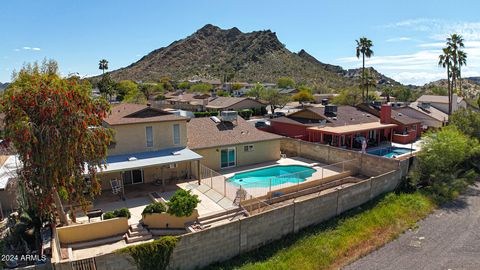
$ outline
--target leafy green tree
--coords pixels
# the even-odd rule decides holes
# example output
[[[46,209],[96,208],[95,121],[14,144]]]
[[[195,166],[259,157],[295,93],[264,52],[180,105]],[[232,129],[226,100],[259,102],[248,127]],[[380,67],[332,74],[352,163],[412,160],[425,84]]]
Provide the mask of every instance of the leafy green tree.
[[[399,86],[394,89],[394,95],[398,101],[404,101],[402,102],[410,101],[412,101],[411,100],[413,96],[412,90],[410,88],[402,86]]]
[[[163,77],[160,82],[161,86],[162,84],[162,89],[167,90],[165,91],[170,91],[174,90],[174,88],[171,82],[170,83],[170,78],[166,77]]]
[[[270,106],[272,115],[275,111],[275,109],[283,108],[290,100],[289,96],[283,95],[282,95],[278,89],[270,88],[262,91],[261,95],[261,99],[263,100]]]
[[[472,137],[472,138],[476,138],[480,140],[480,112],[474,111],[470,109],[466,109],[462,108],[454,112],[449,118],[449,124],[456,127],[465,134]]]
[[[339,95],[333,98],[332,103],[339,105],[346,105],[355,106],[361,103],[362,101],[362,94],[359,88],[357,87],[352,87],[342,90],[339,94]]]
[[[232,90],[238,90],[243,88],[243,84],[237,83],[233,83],[232,86]]]
[[[185,82],[181,82],[177,84],[177,89],[188,89],[190,87],[190,83],[187,81],[183,81]]]
[[[394,91],[393,87],[389,86],[385,86],[387,87],[383,88],[382,93],[386,98],[386,101],[389,102],[391,97],[394,93]]]
[[[86,207],[88,198],[92,198],[100,192],[100,184],[97,174],[97,169],[103,167],[108,145],[112,138],[111,130],[102,126],[102,119],[106,116],[110,105],[103,99],[95,99],[91,97],[91,87],[76,79],[62,78],[56,74],[43,73],[37,70],[23,70],[18,73],[13,82],[1,98],[5,120],[5,137],[14,144],[23,165],[18,179],[21,185],[25,187],[27,204],[44,220],[55,222],[56,211],[62,223],[67,225],[67,220],[62,204],[61,198],[70,205],[79,205]],[[75,214],[72,208],[70,216],[75,220]],[[87,175],[89,183],[84,180]]]
[[[190,86],[189,91],[189,92],[196,93],[210,93],[210,92],[213,88],[214,87],[210,84],[202,83],[197,83],[199,84],[194,84]]]
[[[369,58],[374,55],[374,51],[370,48],[373,47],[373,42],[367,38],[366,37],[362,37],[358,40],[356,40],[357,45],[356,50],[356,57],[359,58],[362,56],[362,81],[361,85],[366,87],[366,95],[363,91],[363,87],[362,90],[362,97],[365,101],[365,97],[368,96],[368,84],[366,83],[365,62],[365,58]]]
[[[376,81],[373,76],[372,77],[368,71],[369,70],[365,70],[365,73],[363,77],[364,78],[364,82],[362,85],[362,92],[364,88],[365,90],[366,88],[366,94],[363,101],[368,102],[376,100],[376,96],[374,95],[369,94],[368,91],[369,87],[374,88],[372,87],[376,87]]]
[[[216,93],[217,96],[228,97],[232,96],[231,95],[228,91],[222,90],[218,90]]]
[[[280,77],[277,81],[277,87],[280,88],[295,88],[295,82],[292,78],[288,77]]]
[[[116,84],[115,83],[108,74],[104,74],[101,79],[97,84],[97,86],[101,94],[107,99],[111,99],[115,93],[115,88]]]
[[[170,199],[167,203],[168,208],[167,213],[174,215],[178,217],[187,217],[191,215],[197,206],[200,201],[197,195],[191,194],[191,192],[183,189],[178,189],[175,193]]]
[[[161,83],[155,84],[157,83],[143,83],[139,85],[138,90],[144,95],[145,99],[149,99],[152,94],[157,93],[163,93],[164,91],[163,84]]]
[[[300,91],[292,96],[292,100],[299,102],[302,106],[307,102],[313,102],[315,99],[312,93],[311,89],[303,87]]]
[[[263,85],[259,83],[256,83],[254,87],[248,90],[246,94],[247,96],[255,98],[255,100],[258,100],[261,96],[265,89]]]
[[[457,196],[459,192],[472,182],[476,174],[471,164],[478,157],[479,149],[478,141],[469,137],[464,134],[454,126],[447,126],[438,132],[427,134],[424,138],[421,151],[417,155],[415,167],[411,175],[410,182],[415,186],[423,186],[429,191],[438,196],[439,199],[451,199]]]
[[[117,100],[122,101],[126,95],[130,92],[133,92],[138,91],[138,87],[136,83],[130,80],[123,80],[118,83],[117,83],[115,87],[117,94]]]
[[[123,99],[124,102],[131,103],[144,104],[147,102],[147,98],[146,98],[144,93],[143,93],[137,88],[135,88],[126,93],[126,94]]]
[[[99,61],[99,69],[102,70],[102,74],[106,73],[105,72],[106,69],[107,71],[109,67],[108,66],[108,61],[105,59],[103,59]]]

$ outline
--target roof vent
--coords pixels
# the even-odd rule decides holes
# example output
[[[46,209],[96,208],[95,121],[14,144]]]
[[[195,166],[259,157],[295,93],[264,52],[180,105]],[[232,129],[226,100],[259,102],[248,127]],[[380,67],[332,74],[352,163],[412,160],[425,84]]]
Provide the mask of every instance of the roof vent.
[[[135,157],[130,157],[129,156],[128,161],[135,161],[138,159]]]
[[[218,124],[219,123],[221,123],[221,121],[218,117],[214,116],[211,116],[210,119],[214,122]]]
[[[337,120],[337,117],[336,116],[331,118],[334,120]]]

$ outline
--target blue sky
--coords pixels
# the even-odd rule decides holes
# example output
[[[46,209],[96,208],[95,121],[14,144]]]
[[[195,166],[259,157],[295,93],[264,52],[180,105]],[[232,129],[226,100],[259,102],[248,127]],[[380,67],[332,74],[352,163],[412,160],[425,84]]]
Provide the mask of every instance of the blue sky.
[[[98,60],[104,58],[110,61],[110,70],[126,66],[153,50],[185,37],[208,23],[225,28],[237,27],[244,32],[267,29],[271,29],[290,50],[296,52],[303,48],[322,62],[340,65],[346,68],[360,67],[361,63],[355,57],[355,39],[365,35],[374,42],[375,55],[367,64],[374,67],[384,74],[404,83],[421,84],[444,77],[444,71],[437,66],[438,55],[443,42],[448,33],[458,32],[465,36],[469,63],[463,72],[464,76],[480,75],[480,1],[445,1],[441,0],[417,1],[406,0],[398,1],[301,1],[242,0],[140,1],[112,0],[93,1],[60,1],[16,0],[1,2],[0,31],[2,37],[0,43],[0,82],[9,81],[13,69],[19,69],[24,62],[41,61],[44,57],[57,59],[63,74],[77,72],[83,76],[99,74]],[[452,10],[452,3],[458,4],[458,11]]]

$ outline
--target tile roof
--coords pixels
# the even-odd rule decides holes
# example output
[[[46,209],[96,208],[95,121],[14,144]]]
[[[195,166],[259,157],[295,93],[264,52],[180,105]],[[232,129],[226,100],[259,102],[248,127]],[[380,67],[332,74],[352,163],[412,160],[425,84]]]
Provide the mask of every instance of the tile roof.
[[[127,103],[122,103],[112,107],[111,111],[104,120],[107,124],[112,125],[133,124],[138,123],[159,122],[170,121],[183,120],[187,120],[187,118],[175,115],[175,114],[151,107],[147,105]]]
[[[448,121],[448,114],[445,113],[437,109],[432,106],[431,105],[429,109],[424,109],[420,107],[418,102],[411,102],[408,107],[402,107],[404,108],[395,109],[400,112],[401,112],[405,110],[409,110],[412,109],[422,113],[431,117],[441,122]]]
[[[399,109],[392,109],[391,116],[391,118],[395,120],[399,123],[405,125],[413,124],[417,123],[421,123],[421,120],[410,117],[404,114],[400,111],[397,110]]]
[[[415,101],[420,102],[424,102],[439,103],[443,103],[448,104],[448,96],[429,95],[422,95]],[[462,101],[463,99],[463,97],[457,97],[457,101],[458,103]]]
[[[244,100],[251,99],[249,100],[256,101],[254,100],[249,98],[241,97],[216,97],[210,99],[208,105],[205,107],[210,108],[216,108],[220,109],[227,108]]]
[[[281,136],[259,130],[239,116],[236,125],[228,122],[216,123],[208,117],[204,118],[192,118],[187,124],[187,146],[191,149],[197,149],[223,146],[272,140],[283,138]]]

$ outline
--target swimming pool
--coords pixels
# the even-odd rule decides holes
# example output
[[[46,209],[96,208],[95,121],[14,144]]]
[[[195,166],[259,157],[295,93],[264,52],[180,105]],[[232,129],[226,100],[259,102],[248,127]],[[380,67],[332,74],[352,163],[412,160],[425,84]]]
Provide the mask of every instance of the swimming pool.
[[[226,180],[237,186],[248,187],[266,187],[280,185],[288,182],[293,183],[303,182],[306,178],[311,177],[316,170],[306,166],[296,165],[291,165],[281,166],[279,165],[241,173],[237,173],[232,177]]]
[[[415,149],[404,148],[398,147],[385,147],[387,148],[383,148],[370,151],[367,151],[367,153],[374,155],[381,156],[389,158],[394,158],[399,156],[405,154],[415,151]]]

